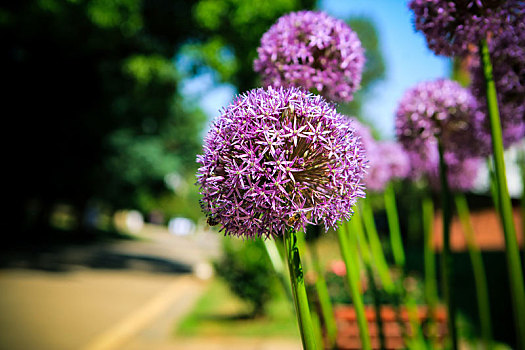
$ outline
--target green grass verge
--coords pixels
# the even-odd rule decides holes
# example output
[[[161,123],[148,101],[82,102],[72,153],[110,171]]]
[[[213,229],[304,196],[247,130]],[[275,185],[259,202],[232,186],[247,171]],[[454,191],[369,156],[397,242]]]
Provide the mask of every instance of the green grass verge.
[[[267,312],[265,316],[254,318],[249,317],[251,309],[248,305],[231,293],[223,282],[217,279],[210,284],[207,290],[198,301],[193,309],[178,325],[175,331],[175,336],[196,337],[274,337],[299,338],[300,336],[295,316],[293,312],[293,307],[282,293],[277,293],[276,297],[267,305]]]

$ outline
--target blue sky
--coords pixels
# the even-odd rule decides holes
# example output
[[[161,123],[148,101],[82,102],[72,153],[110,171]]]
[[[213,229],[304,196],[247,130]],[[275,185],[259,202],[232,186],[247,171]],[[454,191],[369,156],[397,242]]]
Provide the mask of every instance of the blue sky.
[[[407,1],[389,0],[378,0],[374,1],[360,0],[321,0],[319,4],[320,9],[335,17],[343,19],[353,16],[366,16],[374,22],[378,31],[380,43],[386,66],[386,78],[377,85],[364,107],[364,115],[385,138],[394,138],[394,114],[397,107],[397,103],[406,89],[421,81],[432,80],[441,77],[448,77],[450,70],[450,64],[448,59],[436,56],[427,48],[423,35],[419,32],[415,32],[412,22],[412,14],[407,5]]]
[[[320,0],[319,8],[333,16],[344,20],[351,16],[365,16],[373,20],[379,33],[379,38],[386,65],[386,78],[376,85],[364,107],[364,116],[371,122],[384,138],[394,138],[394,115],[397,103],[405,90],[418,82],[448,76],[450,63],[447,59],[436,56],[427,48],[422,34],[414,31],[412,24],[412,17],[405,1],[383,0],[370,1],[364,0]],[[232,86],[215,84],[212,74],[205,74],[184,83],[185,95],[196,99],[210,119],[214,118],[218,113],[219,109],[229,103],[236,92]]]
[[[450,59],[436,56],[427,48],[423,35],[413,29],[412,14],[407,5],[407,1],[391,0],[319,0],[319,8],[331,15],[344,20],[351,16],[366,16],[374,22],[378,31],[380,43],[386,66],[386,78],[375,86],[364,106],[364,115],[380,133],[383,138],[394,139],[394,117],[398,102],[406,89],[419,82],[449,76],[450,72]],[[225,84],[217,84],[213,78],[213,74],[209,73],[187,81],[183,85],[184,95],[198,102],[211,121],[217,116],[221,108],[228,105],[236,92],[232,86]],[[507,171],[510,193],[517,197],[521,192],[521,183],[519,177],[519,172],[515,162],[508,159],[507,164]],[[479,177],[478,188],[482,192],[487,190],[488,178],[487,172],[483,171]]]

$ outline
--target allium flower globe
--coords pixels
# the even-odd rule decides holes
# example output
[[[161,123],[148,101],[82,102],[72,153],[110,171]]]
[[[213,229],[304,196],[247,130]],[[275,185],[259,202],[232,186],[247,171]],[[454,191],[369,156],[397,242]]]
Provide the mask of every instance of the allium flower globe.
[[[489,43],[489,47],[493,69],[493,74],[497,92],[504,146],[508,147],[517,142],[525,137],[525,13],[520,24],[511,32],[507,32],[493,38]],[[474,60],[471,69],[471,74],[472,78],[471,91],[478,101],[482,110],[487,110],[486,98],[485,78],[479,60]],[[484,125],[485,130],[490,130],[488,117]]]
[[[407,90],[401,99],[398,106],[395,123],[397,139],[408,152],[419,153],[423,159],[428,155],[430,149],[437,149],[437,136],[442,142],[446,156],[450,159],[455,158],[459,160],[483,155],[488,152],[490,145],[487,134],[483,132],[481,125],[484,119],[484,114],[480,111],[476,100],[467,89],[463,88],[456,82],[443,79],[419,83],[414,87]]]
[[[522,20],[525,9],[525,2],[521,0],[410,0],[409,7],[413,10],[415,17],[415,28],[423,32],[427,41],[429,48],[439,55],[452,56],[462,56],[476,50],[480,41],[488,36],[498,36],[506,32],[512,32],[517,24]]]
[[[476,179],[483,163],[482,158],[469,158],[459,161],[447,162],[447,179],[449,188],[453,191],[465,192],[473,189]],[[428,171],[428,179],[431,187],[436,190],[441,190],[441,181],[439,175],[439,163],[437,159]]]
[[[445,162],[447,166],[447,180],[449,187],[452,191],[467,191],[473,188],[482,164],[482,158],[471,158],[459,159],[452,153],[445,153]],[[422,152],[407,152],[410,162],[410,172],[409,177],[414,180],[418,180],[422,178],[426,179],[431,188],[437,191],[441,191],[441,183],[439,169],[439,154],[436,146],[428,143]]]
[[[408,156],[403,148],[399,143],[390,141],[379,141],[376,146],[374,154],[369,157],[370,167],[365,182],[368,189],[379,192],[384,190],[389,182],[394,179],[402,179],[407,177],[410,171],[410,162]]]
[[[260,46],[257,50],[258,56],[254,63],[254,69],[261,74],[265,86],[288,86],[302,87],[309,90],[314,88],[323,96],[333,101],[343,102],[352,100],[353,94],[360,86],[365,59],[364,50],[356,33],[344,22],[329,16],[321,12],[302,11],[291,13],[281,17],[262,37]]]
[[[379,192],[384,190],[389,181],[396,178],[398,179],[407,177],[410,171],[410,161],[404,149],[399,143],[390,141],[376,141],[373,137],[368,126],[363,124],[354,118],[350,118],[356,130],[357,135],[360,137],[369,162],[369,166],[365,178],[365,182],[367,189],[374,191]]]
[[[358,198],[365,196],[362,182],[366,161],[361,144],[348,120],[336,112],[332,105],[319,96],[315,96],[297,88],[270,88],[266,89],[255,89],[237,97],[216,120],[204,141],[203,154],[196,157],[200,166],[197,176],[202,196],[202,206],[210,222],[221,225],[226,234],[247,237],[265,237],[283,234],[287,228],[304,229],[307,224],[324,224],[326,228],[335,226],[337,221],[350,218],[353,206]]]

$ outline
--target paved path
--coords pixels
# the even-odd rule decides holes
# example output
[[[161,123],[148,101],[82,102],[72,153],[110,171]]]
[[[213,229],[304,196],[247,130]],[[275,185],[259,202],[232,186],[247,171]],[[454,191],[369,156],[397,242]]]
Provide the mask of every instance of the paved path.
[[[153,320],[183,293],[198,293],[202,288],[199,281],[189,276],[174,276],[136,271],[87,270],[58,275],[50,272],[17,270],[14,269],[0,273],[0,289],[2,293],[0,300],[0,349],[13,350],[37,349],[41,350],[80,349],[90,350],[115,349],[142,327]]]
[[[116,349],[150,324],[154,324],[166,310],[172,310],[172,318],[186,311],[179,302],[183,301],[188,308],[205,288],[206,282],[198,279],[193,272],[211,257],[218,255],[218,242],[216,234],[204,233],[182,237],[170,235],[163,227],[148,226],[141,234],[144,239],[140,241],[121,241],[113,244],[43,248],[35,251],[10,252],[3,255],[0,273],[0,350],[7,350],[63,350],[75,349],[90,350],[105,350]],[[191,300],[185,296],[193,296]],[[179,307],[172,309],[178,303]]]
[[[218,234],[204,233],[182,237],[170,235],[164,228],[150,226],[140,235],[145,239],[140,241],[123,241],[112,244],[52,248],[29,252],[5,253],[0,260],[0,350],[198,350],[202,349],[219,350],[230,350],[301,349],[297,341],[270,339],[233,339],[229,338],[199,339],[191,338],[179,339],[174,337],[174,325],[188,312],[206,288],[208,282],[196,277],[195,271],[202,271],[202,264],[219,253]]]

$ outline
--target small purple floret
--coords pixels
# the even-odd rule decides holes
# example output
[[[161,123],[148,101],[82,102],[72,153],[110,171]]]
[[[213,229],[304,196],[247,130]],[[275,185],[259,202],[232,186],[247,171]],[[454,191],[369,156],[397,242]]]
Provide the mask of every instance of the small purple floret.
[[[329,16],[321,12],[301,11],[291,13],[281,17],[262,37],[260,46],[257,50],[258,56],[254,63],[254,69],[261,74],[264,86],[295,86],[310,90],[315,89],[323,96],[333,101],[343,102],[352,100],[353,94],[360,86],[365,59],[364,50],[356,33],[344,22]]]
[[[196,157],[201,166],[197,173],[197,182],[200,186],[203,209],[210,220],[221,225],[226,234],[247,237],[266,237],[280,235],[288,228],[304,229],[307,224],[324,224],[326,228],[335,227],[338,221],[350,219],[355,201],[365,195],[362,181],[367,162],[359,139],[347,118],[337,113],[333,105],[327,102],[320,96],[315,96],[297,88],[270,88],[266,89],[255,89],[239,96],[229,105],[215,121],[204,141],[203,154]]]

